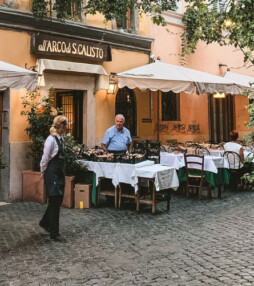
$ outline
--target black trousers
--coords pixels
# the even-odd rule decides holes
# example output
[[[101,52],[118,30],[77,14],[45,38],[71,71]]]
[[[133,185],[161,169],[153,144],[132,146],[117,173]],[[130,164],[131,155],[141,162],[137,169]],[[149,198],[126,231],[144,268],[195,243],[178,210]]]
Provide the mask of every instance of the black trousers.
[[[50,231],[50,237],[53,238],[57,237],[59,234],[59,226],[60,208],[63,200],[63,196],[61,195],[55,195],[51,196],[48,196],[48,205],[46,210],[41,221],[41,223],[44,227],[49,229]]]

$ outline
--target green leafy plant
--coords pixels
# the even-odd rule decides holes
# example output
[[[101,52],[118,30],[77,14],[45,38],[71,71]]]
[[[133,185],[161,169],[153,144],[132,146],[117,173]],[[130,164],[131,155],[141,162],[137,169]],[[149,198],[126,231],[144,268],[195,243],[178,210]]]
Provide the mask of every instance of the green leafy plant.
[[[80,9],[86,12],[84,14],[90,14],[95,15],[96,13],[100,13],[104,15],[106,22],[114,19],[126,17],[128,9],[136,9],[140,11],[140,13],[150,14],[152,18],[153,23],[159,25],[164,25],[165,27],[166,23],[162,15],[161,15],[163,11],[176,10],[178,0],[148,0],[144,1],[136,0],[89,0],[86,6]],[[70,4],[72,3],[77,5],[77,7],[80,7],[82,2],[81,0],[56,0],[53,8],[56,12],[57,18],[61,20],[70,19]],[[47,9],[51,7],[46,0],[34,0],[33,5],[32,11],[36,19],[41,19],[47,17]]]
[[[36,20],[39,20],[46,17],[47,15],[47,5],[48,3],[44,0],[34,0],[32,6],[32,11],[34,16]]]
[[[5,157],[3,149],[0,147],[0,169],[4,169],[7,168],[6,159],[6,157]]]
[[[228,1],[222,0],[209,0],[205,1],[199,0],[188,0],[187,3],[186,11],[183,16],[184,30],[182,37],[186,43],[183,46],[183,53],[189,54],[195,52],[197,45],[200,40],[208,44],[215,42],[221,45],[232,45],[242,51],[245,63],[248,61],[254,64],[253,52],[254,48],[253,33],[254,35],[254,20],[253,16],[254,6],[254,1],[250,0],[232,0]]]
[[[34,171],[40,171],[40,161],[43,153],[44,143],[49,134],[49,130],[52,124],[54,118],[57,113],[52,104],[53,100],[53,93],[54,89],[50,87],[49,95],[42,98],[40,98],[40,91],[37,89],[36,91],[32,92],[27,91],[26,95],[22,98],[22,102],[24,109],[20,114],[27,117],[28,126],[25,129],[31,141],[30,150],[27,154],[27,158],[32,158],[33,166]]]
[[[72,19],[71,12],[74,6],[78,7],[77,11],[74,11],[74,18],[78,20],[78,15],[81,11],[79,11],[79,6],[82,11],[81,3],[82,5],[82,0],[56,0],[54,4],[50,1],[44,0],[35,0],[33,1],[32,10],[33,14],[36,20],[40,20],[47,17],[48,15],[52,16],[52,10],[56,11],[56,15],[57,19],[63,21],[67,19]]]
[[[72,176],[79,177],[82,172],[86,171],[86,168],[77,161],[80,157],[79,156],[79,152],[81,148],[81,145],[80,145],[75,141],[73,136],[69,133],[62,136],[64,137],[65,155],[65,171],[67,176]]]

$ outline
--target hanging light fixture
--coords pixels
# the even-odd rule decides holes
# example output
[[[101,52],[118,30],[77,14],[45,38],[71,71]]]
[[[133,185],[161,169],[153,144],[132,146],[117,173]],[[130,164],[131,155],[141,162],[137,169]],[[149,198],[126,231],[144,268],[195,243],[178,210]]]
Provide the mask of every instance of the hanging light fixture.
[[[115,73],[111,73],[109,77],[109,87],[107,91],[107,94],[114,94],[116,93],[117,83],[116,79],[116,75]]]
[[[223,93],[217,92],[213,94],[213,97],[216,98],[225,98],[225,93],[221,92]]]

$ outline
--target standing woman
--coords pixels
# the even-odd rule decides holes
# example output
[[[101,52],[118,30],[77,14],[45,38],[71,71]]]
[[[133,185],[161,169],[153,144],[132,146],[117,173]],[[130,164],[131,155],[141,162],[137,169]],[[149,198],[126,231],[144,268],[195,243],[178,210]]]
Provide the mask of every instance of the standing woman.
[[[63,242],[66,240],[59,234],[59,223],[60,207],[62,203],[63,199],[65,183],[64,160],[64,148],[62,134],[66,132],[67,128],[68,120],[65,116],[56,116],[50,129],[50,134],[45,142],[43,154],[42,158],[40,163],[41,173],[44,178],[44,182],[46,191],[46,194],[48,198],[48,205],[43,217],[39,223],[39,227],[40,226],[50,233],[50,238],[56,241]]]

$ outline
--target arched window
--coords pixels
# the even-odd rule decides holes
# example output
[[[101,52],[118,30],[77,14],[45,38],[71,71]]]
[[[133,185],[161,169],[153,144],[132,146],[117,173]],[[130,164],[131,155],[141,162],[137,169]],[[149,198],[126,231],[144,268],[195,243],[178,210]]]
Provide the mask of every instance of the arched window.
[[[136,106],[136,97],[134,91],[126,87],[118,90],[116,97],[115,106],[115,113],[118,114],[123,114],[125,117],[125,125],[124,125],[130,132],[132,137],[137,135],[137,127],[136,121],[137,123]]]

